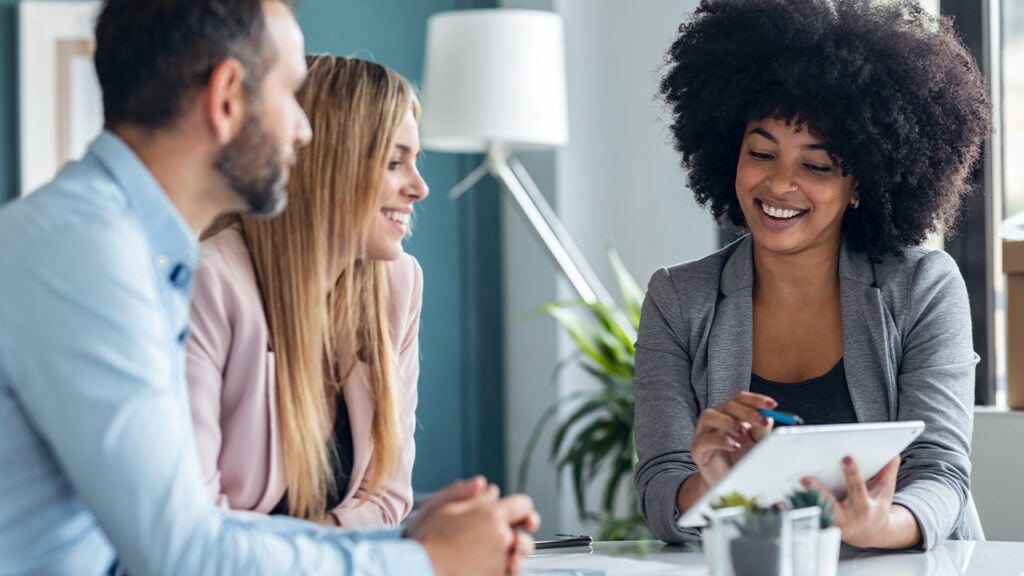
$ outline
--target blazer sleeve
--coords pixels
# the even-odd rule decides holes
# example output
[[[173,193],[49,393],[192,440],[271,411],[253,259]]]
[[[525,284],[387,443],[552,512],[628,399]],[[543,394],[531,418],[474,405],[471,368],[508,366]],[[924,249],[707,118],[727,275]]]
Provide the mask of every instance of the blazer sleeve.
[[[397,525],[406,518],[413,508],[412,472],[415,459],[415,414],[418,401],[419,351],[419,329],[422,304],[423,278],[421,267],[412,255],[405,255],[390,266],[392,276],[389,303],[390,322],[397,360],[396,365],[396,382],[399,386],[398,395],[401,436],[403,450],[395,477],[389,484],[382,485],[377,493],[362,501],[370,485],[370,478],[365,477],[352,497],[341,502],[332,512],[339,525],[346,528],[387,525]]]
[[[634,478],[642,513],[653,534],[665,542],[676,543],[699,538],[697,529],[681,529],[676,526],[678,490],[683,481],[698,470],[689,450],[700,409],[691,381],[691,359],[681,306],[668,269],[659,269],[651,278],[642,309],[636,346],[635,385],[635,437],[638,460]]]
[[[186,348],[186,365],[189,399],[202,473],[209,492],[219,506],[227,508],[230,504],[226,495],[221,492],[221,477],[218,463],[222,442],[222,433],[220,425],[223,379],[223,373],[232,337],[232,324],[229,318],[231,298],[230,292],[232,284],[220,274],[220,267],[210,262],[216,258],[216,249],[204,249],[202,263],[196,272],[193,299],[190,315],[190,332]]]
[[[919,261],[907,291],[903,335],[902,357],[898,372],[898,420],[925,420],[926,430],[902,455],[894,501],[910,510],[917,520],[925,550],[948,537],[961,523],[969,500],[970,472],[970,444],[972,436],[975,368],[978,358],[973,349],[969,302],[965,284],[954,261],[943,251],[932,251]]]

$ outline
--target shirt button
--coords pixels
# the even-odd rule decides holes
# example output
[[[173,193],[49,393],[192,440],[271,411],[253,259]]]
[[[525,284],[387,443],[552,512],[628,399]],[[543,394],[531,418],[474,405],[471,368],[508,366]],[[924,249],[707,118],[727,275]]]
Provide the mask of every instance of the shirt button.
[[[177,339],[179,344],[184,344],[188,338],[189,332],[188,326],[179,332]]]
[[[177,264],[172,271],[169,278],[172,285],[178,288],[183,288],[187,286],[191,278],[191,273],[187,266],[183,264]]]
[[[169,260],[166,256],[162,255],[158,255],[155,259],[155,264],[158,269],[166,269],[169,265]]]

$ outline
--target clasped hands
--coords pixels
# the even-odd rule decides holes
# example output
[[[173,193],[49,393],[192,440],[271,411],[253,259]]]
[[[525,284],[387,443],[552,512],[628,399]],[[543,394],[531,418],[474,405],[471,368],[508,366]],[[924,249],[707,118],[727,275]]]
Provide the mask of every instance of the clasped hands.
[[[519,493],[501,498],[497,486],[487,483],[481,475],[468,480],[455,482],[426,500],[407,523],[403,535],[416,540],[424,547],[438,576],[495,575],[516,574],[519,570],[522,558],[533,551],[533,539],[530,535],[540,527],[540,518],[528,497]]]
[[[915,545],[921,539],[916,521],[907,509],[893,503],[900,460],[898,456],[889,462],[872,478],[865,481],[852,457],[846,456],[840,460],[846,483],[846,495],[839,499],[814,478],[802,478],[801,485],[818,489],[835,506],[835,525],[842,529],[843,541],[855,546],[869,548],[903,548]],[[758,409],[776,409],[777,403],[770,397],[750,392],[741,392],[732,398],[701,413],[697,423],[691,447],[691,453],[705,485],[712,486],[722,479],[743,456],[772,431],[774,423],[771,418],[762,415]]]

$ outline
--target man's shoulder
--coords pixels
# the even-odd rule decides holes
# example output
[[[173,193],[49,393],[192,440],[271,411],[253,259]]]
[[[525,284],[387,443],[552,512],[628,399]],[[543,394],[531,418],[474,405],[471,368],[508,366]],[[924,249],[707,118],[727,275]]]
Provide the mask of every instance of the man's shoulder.
[[[69,164],[63,168],[56,178],[29,195],[12,201],[0,209],[0,260],[13,251],[25,250],[30,246],[44,244],[62,235],[88,231],[102,233],[116,228],[130,219],[127,202],[123,193],[107,173],[88,160],[83,160]]]
[[[87,269],[97,273],[106,268],[137,267],[146,256],[148,244],[140,223],[128,207],[124,196],[113,181],[98,174],[80,173],[69,166],[54,180],[29,196],[14,201],[0,209],[0,267],[12,273],[6,278],[10,282],[28,282],[21,270],[47,271],[51,274],[68,273],[72,270]]]

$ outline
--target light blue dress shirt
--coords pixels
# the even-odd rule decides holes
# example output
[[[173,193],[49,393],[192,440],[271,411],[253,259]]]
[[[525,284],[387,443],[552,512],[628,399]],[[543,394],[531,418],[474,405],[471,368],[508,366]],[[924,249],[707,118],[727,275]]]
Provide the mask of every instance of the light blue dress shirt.
[[[342,531],[282,517],[256,518],[223,511],[214,506],[201,479],[184,379],[184,350],[193,273],[199,260],[197,240],[150,172],[124,142],[109,132],[97,137],[82,160],[64,167],[55,180],[33,194],[0,209],[0,574],[105,574],[115,559],[132,575],[320,574],[405,575],[432,573],[428,557],[419,543],[399,538],[398,530]]]

